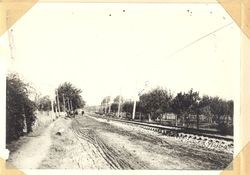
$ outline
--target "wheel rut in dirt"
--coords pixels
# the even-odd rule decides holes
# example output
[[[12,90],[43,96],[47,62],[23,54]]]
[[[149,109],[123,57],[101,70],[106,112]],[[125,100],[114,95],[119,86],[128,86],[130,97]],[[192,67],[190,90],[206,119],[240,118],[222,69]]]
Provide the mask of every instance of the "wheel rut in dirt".
[[[72,129],[79,141],[86,141],[90,144],[94,146],[94,147],[105,161],[107,162],[111,169],[138,169],[139,167],[144,168],[146,168],[146,166],[142,164],[139,164],[139,161],[136,161],[136,166],[134,161],[132,161],[131,154],[125,150],[118,150],[110,145],[107,144],[98,134],[94,129],[92,125],[80,122],[77,118],[72,122]]]

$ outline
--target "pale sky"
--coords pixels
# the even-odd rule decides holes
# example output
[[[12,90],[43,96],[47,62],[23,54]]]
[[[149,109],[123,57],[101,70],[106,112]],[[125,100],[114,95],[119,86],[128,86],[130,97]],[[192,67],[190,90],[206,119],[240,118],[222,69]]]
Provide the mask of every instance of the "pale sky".
[[[240,50],[240,28],[234,23],[200,40],[170,57],[172,53],[201,37],[233,21],[221,6],[217,3],[203,4],[101,4],[68,3],[64,4],[38,3],[29,11],[13,26],[14,50],[15,60],[11,62],[7,61],[8,69],[17,71],[26,81],[31,82],[34,87],[44,95],[52,94],[53,90],[61,83],[68,81],[83,91],[82,96],[88,105],[100,104],[103,97],[110,95],[114,97],[120,93],[126,98],[131,98],[136,90],[144,88],[143,82],[148,81],[149,85],[148,89],[158,86],[165,87],[175,93],[182,91],[188,91],[191,87],[201,93],[228,99],[235,99],[239,92]],[[10,60],[9,48],[7,34],[0,41],[3,46],[6,56]]]

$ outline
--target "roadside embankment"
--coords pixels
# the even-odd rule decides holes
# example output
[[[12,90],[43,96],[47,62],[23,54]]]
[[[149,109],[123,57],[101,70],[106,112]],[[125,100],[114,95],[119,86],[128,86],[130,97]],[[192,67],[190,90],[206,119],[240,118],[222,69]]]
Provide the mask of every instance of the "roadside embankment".
[[[33,127],[33,131],[30,133],[26,135],[21,137],[17,140],[12,142],[6,146],[8,150],[9,148],[10,153],[9,157],[7,161],[9,164],[13,165],[18,168],[37,168],[43,159],[46,154],[51,143],[50,135],[50,131],[56,118],[52,115],[49,115],[49,113],[43,112],[38,112],[36,121]]]

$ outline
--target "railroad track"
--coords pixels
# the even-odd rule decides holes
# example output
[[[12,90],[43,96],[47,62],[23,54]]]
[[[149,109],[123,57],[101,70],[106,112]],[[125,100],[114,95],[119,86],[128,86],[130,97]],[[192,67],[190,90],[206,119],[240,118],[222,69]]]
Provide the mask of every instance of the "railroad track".
[[[156,131],[160,132],[164,134],[168,134],[170,132],[168,131],[173,131],[177,133],[192,134],[200,136],[202,136],[216,139],[220,139],[228,141],[233,141],[233,137],[231,136],[226,136],[217,134],[213,134],[210,130],[203,130],[205,129],[200,130],[192,128],[188,128],[171,126],[162,125],[158,124],[142,122],[134,121],[130,121],[121,119],[109,118],[110,117],[95,116],[96,114],[93,116],[94,115],[90,115],[91,117],[104,118],[104,119],[116,121],[131,124],[138,125],[147,127],[154,131]]]
[[[143,122],[131,121],[106,117],[95,115],[90,114],[87,116],[102,119],[119,122],[129,125],[136,126],[149,130],[153,131],[166,135],[175,137],[180,140],[187,143],[194,143],[207,148],[211,149],[220,150],[228,152],[233,153],[233,149],[234,145],[233,141],[233,137],[229,136],[225,136],[217,134],[209,133],[205,133],[208,132],[212,132],[210,131],[204,130],[200,130],[188,128],[168,126],[157,124],[147,123]]]

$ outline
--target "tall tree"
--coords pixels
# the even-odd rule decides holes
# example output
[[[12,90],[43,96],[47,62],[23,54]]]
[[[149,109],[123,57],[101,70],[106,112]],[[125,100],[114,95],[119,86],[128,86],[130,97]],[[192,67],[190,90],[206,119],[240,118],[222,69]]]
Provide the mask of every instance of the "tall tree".
[[[59,99],[60,109],[63,110],[64,108],[64,104],[67,109],[70,109],[72,106],[73,110],[74,110],[78,108],[83,108],[85,105],[86,104],[81,95],[82,91],[82,90],[75,87],[69,82],[66,82],[62,84],[57,88]],[[56,94],[57,96],[57,93]]]
[[[122,110],[123,111],[132,115],[133,109],[133,102],[132,102],[127,101],[123,103]]]
[[[210,106],[211,102],[211,97],[210,97],[206,95],[204,95],[201,99],[199,105],[199,110],[200,114],[202,114],[208,118],[210,125],[212,122],[212,115]]]
[[[186,124],[188,127],[189,123],[189,114],[194,114],[199,115],[197,114],[198,112],[199,100],[200,100],[198,92],[193,92],[192,88],[188,93],[181,93],[183,92],[178,93],[174,99],[172,100],[171,105],[173,111],[176,115],[177,116],[176,121],[176,125],[179,118],[181,117],[183,126]],[[198,115],[197,117],[199,117]]]
[[[148,114],[149,116],[149,120],[154,119],[156,119],[159,115],[160,114],[167,112],[169,112],[171,109],[170,103],[172,98],[172,95],[166,90],[161,88],[157,88],[147,93],[142,94],[140,97],[140,104],[141,110]]]
[[[49,97],[50,96],[45,96],[39,99],[38,100],[37,104],[38,106],[38,110],[43,111],[50,111],[51,109],[51,101]]]
[[[106,113],[107,113],[107,109],[109,108],[109,105],[111,101],[111,97],[109,96],[105,96],[107,97],[104,97],[101,103],[101,104],[103,107],[103,112]]]
[[[113,112],[117,112],[118,110],[118,104],[116,103],[112,103],[111,106],[111,111]]]
[[[209,104],[211,111],[211,112],[213,116],[213,120],[218,123],[220,123],[220,121],[225,112],[225,110],[222,99],[221,99],[218,97],[211,97],[210,106]]]
[[[115,97],[113,101],[115,102],[113,103],[120,103],[118,102],[123,103],[124,102],[124,98],[121,96],[119,95]]]

